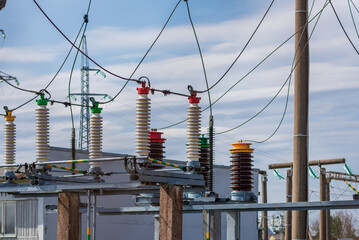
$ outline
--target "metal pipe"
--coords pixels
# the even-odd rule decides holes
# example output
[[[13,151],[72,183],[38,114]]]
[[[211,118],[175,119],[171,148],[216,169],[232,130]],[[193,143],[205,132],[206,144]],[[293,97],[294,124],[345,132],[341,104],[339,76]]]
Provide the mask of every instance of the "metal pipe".
[[[132,159],[135,157],[113,157],[112,158],[108,158],[90,159],[86,159],[70,160],[48,161],[50,162],[36,162],[33,164],[38,165],[57,164],[62,164],[81,163],[99,162],[112,161],[122,161],[126,159]],[[9,167],[18,167],[24,164],[10,164],[8,165],[0,165],[0,168]],[[135,158],[138,159],[142,159],[142,158]]]
[[[91,240],[91,191],[89,190],[87,190],[87,240]]]
[[[93,216],[92,233],[92,237],[93,235],[92,239],[95,240],[96,240],[96,220],[97,208],[96,210],[97,206],[97,197],[95,192],[93,192]]]
[[[345,163],[345,158],[335,158],[335,159],[317,160],[315,160],[309,161],[308,165],[311,166],[318,166],[336,164]],[[289,163],[284,163],[272,164],[268,165],[268,168],[271,169],[291,168],[293,167],[293,162],[287,162]]]

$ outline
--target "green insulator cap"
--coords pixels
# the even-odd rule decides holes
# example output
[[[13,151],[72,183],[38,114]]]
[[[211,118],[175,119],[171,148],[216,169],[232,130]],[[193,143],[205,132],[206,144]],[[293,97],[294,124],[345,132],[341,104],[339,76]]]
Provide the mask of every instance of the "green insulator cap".
[[[203,148],[209,147],[208,138],[203,136],[205,135],[203,133],[201,138],[199,138],[200,142],[200,147],[205,147]]]
[[[101,113],[101,112],[103,108],[99,108],[98,105],[99,107],[99,103],[97,102],[93,102],[93,107],[91,107],[91,112],[94,113]]]
[[[36,100],[38,106],[42,106],[47,105],[47,104],[49,100],[44,98],[44,95],[40,95],[40,99]]]

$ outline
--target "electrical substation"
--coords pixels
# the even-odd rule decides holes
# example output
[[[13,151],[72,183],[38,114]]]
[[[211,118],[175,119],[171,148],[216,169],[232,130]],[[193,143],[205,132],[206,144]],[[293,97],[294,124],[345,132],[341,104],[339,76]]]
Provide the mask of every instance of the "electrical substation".
[[[16,108],[5,107],[3,133],[4,153],[0,167],[3,171],[0,186],[0,239],[24,239],[33,240],[52,239],[71,240],[82,239],[93,240],[97,239],[214,240],[269,240],[269,227],[273,236],[277,233],[280,239],[312,239],[308,226],[308,211],[319,210],[319,226],[318,235],[320,240],[331,239],[330,211],[338,209],[359,209],[358,190],[350,183],[359,181],[359,176],[353,173],[344,157],[308,161],[308,136],[309,68],[308,5],[306,0],[296,0],[295,35],[295,57],[292,72],[294,76],[294,111],[293,160],[286,163],[273,163],[267,166],[278,178],[286,181],[286,202],[268,203],[267,194],[268,170],[255,168],[257,141],[242,140],[242,136],[233,135],[227,149],[215,149],[215,116],[212,112],[212,107],[218,100],[211,102],[210,90],[220,82],[237,60],[217,82],[209,87],[200,46],[190,12],[190,0],[179,0],[162,30],[131,76],[127,78],[110,71],[91,58],[87,48],[86,28],[89,21],[90,0],[87,13],[83,16],[83,24],[75,41],[71,41],[50,18],[37,1],[33,0],[34,4],[47,20],[71,46],[77,54],[71,71],[70,82],[77,56],[81,54],[81,92],[68,92],[68,102],[54,100],[48,87],[62,68],[45,88],[38,90],[20,88],[17,78],[0,71],[0,79],[15,89],[31,93],[36,96]],[[146,76],[134,77],[135,72],[162,33],[180,2],[185,4],[201,58],[207,86],[206,90],[198,90],[191,85],[185,86],[187,93],[180,93],[169,90],[158,89],[155,81]],[[134,146],[135,152],[113,153],[103,151],[103,131],[108,127],[104,113],[109,103],[113,102],[127,84],[127,90],[137,93],[135,101],[135,123],[134,142],[120,143]],[[151,124],[151,97],[154,93],[168,98],[174,95],[182,98],[182,108],[187,109],[186,122],[186,141],[180,147],[186,148],[186,159],[166,159],[166,140],[170,138],[166,133],[166,128],[161,129]],[[33,102],[36,128],[36,156],[34,161],[18,162],[16,156],[16,123],[22,120],[16,116],[17,109]],[[49,116],[53,106],[58,104],[71,108],[72,124],[71,149],[51,146],[50,126],[53,118]],[[106,93],[90,92],[90,71],[105,77],[108,75],[126,81],[124,86],[113,99]],[[354,191],[353,200],[330,200],[330,181],[343,181]],[[309,201],[308,194],[308,175],[320,182],[320,201]],[[215,151],[225,151],[228,155],[227,166],[214,163]],[[72,107],[80,107],[80,127],[77,141]],[[322,166],[342,163],[347,173],[328,171]],[[209,107],[203,109],[203,99],[208,93]],[[6,0],[0,0],[0,10],[6,11]],[[209,121],[203,119],[203,111],[210,110]],[[258,28],[271,8],[273,0],[259,24]],[[77,96],[81,97],[80,105],[72,102]],[[282,176],[278,169],[286,169],[286,177]],[[313,169],[316,165],[320,168],[319,177]],[[269,217],[268,212],[279,212],[279,215]],[[110,100],[101,102],[100,97]],[[266,141],[272,137],[281,124]]]

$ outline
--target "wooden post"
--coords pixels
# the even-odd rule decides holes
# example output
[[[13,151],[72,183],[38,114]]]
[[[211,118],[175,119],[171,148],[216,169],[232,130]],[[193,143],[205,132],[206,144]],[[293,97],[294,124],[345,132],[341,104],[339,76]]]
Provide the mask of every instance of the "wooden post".
[[[267,175],[265,171],[263,175],[262,173],[262,179],[261,177],[262,183],[262,203],[267,203]],[[263,211],[262,213],[263,221],[263,240],[268,240],[268,215],[267,211]]]
[[[76,240],[80,239],[79,237],[80,221],[80,212],[79,214],[80,202],[79,193],[71,192],[67,192],[63,193],[58,193],[58,212],[57,235],[57,239],[64,240]]]
[[[328,210],[330,209],[326,210],[326,236],[328,236],[328,239],[331,239],[331,235],[330,222],[330,210]],[[330,201],[330,183],[331,179],[325,179],[327,180],[326,183],[326,201]]]
[[[320,210],[319,225],[319,240],[324,240],[328,239],[326,235],[327,228],[326,223],[326,210]],[[326,201],[327,197],[326,190],[326,172],[324,168],[320,168],[320,201]]]
[[[286,211],[285,214],[285,240],[291,240],[292,234],[292,212],[290,211]],[[287,169],[286,187],[286,202],[292,202],[292,171],[290,168],[288,171]]]
[[[160,188],[160,233],[159,240],[182,240],[182,222],[183,218],[182,213],[183,205],[182,201],[183,197],[183,190],[182,186],[178,186],[163,184]]]
[[[203,239],[205,240],[209,239],[210,240],[220,240],[221,238],[221,211],[217,211],[213,210],[209,211],[204,210],[203,213]],[[207,233],[209,234],[209,238],[208,239]]]

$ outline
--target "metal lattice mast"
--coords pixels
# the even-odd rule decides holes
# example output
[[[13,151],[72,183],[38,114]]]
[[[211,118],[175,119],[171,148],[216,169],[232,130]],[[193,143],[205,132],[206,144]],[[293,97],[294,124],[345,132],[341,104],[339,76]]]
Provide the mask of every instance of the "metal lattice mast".
[[[89,129],[90,111],[89,106],[88,108],[90,102],[89,89],[89,84],[90,80],[89,77],[89,60],[83,55],[82,54],[81,63],[82,66],[81,71],[81,106],[82,104],[80,115],[79,145],[79,149],[84,150],[89,150]],[[86,36],[84,34],[82,41],[82,51],[87,55],[88,55],[87,46]]]

